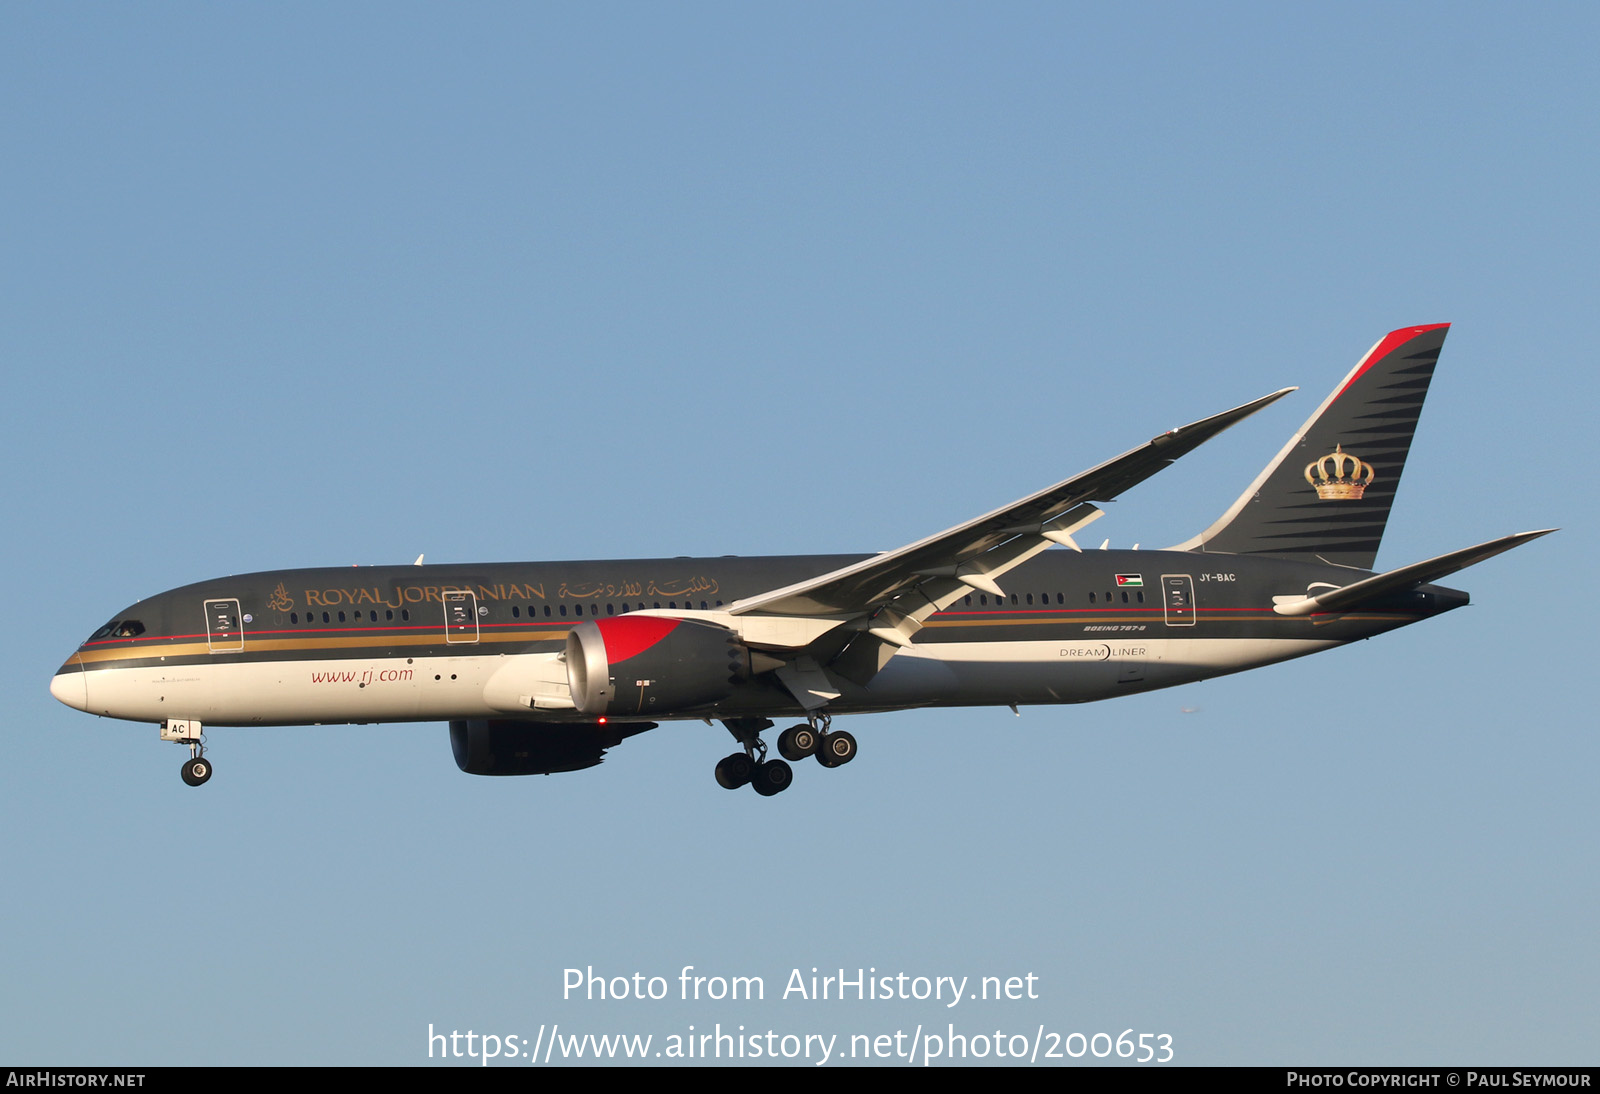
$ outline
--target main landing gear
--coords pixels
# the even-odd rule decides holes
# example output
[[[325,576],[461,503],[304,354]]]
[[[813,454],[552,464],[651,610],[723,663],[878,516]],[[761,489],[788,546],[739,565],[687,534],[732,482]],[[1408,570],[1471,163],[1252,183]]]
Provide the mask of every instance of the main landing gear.
[[[214,769],[206,758],[202,723],[195,720],[169,719],[162,722],[160,728],[161,739],[189,745],[192,757],[182,765],[181,776],[184,782],[191,787],[197,787],[209,780]]]
[[[789,762],[797,762],[814,755],[822,766],[830,768],[842,766],[854,759],[857,753],[857,741],[848,731],[830,731],[831,716],[822,711],[810,713],[806,723],[793,726],[779,734],[777,745],[782,759],[766,759],[767,747],[760,737],[761,731],[771,727],[771,721],[764,718],[728,719],[724,724],[744,748],[744,752],[736,752],[719,761],[714,770],[717,783],[727,789],[736,789],[748,783],[761,796],[772,796],[786,789],[794,777]]]
[[[814,755],[822,766],[829,768],[839,767],[854,759],[858,749],[856,739],[847,731],[830,731],[831,716],[820,712],[810,716],[808,723],[794,726],[780,734],[778,744],[779,752],[788,759],[797,761]]]
[[[764,748],[759,760],[744,752],[735,753],[725,758],[716,765],[715,774],[718,783],[726,789],[736,789],[748,783],[761,796],[772,796],[787,788],[792,781],[792,771],[789,764],[780,759],[766,760]]]

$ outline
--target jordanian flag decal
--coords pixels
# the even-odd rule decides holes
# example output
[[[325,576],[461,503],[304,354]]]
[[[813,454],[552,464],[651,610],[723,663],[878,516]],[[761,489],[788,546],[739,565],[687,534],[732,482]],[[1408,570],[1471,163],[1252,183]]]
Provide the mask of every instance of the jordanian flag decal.
[[[1138,574],[1119,574],[1114,576],[1118,587],[1142,587],[1143,584],[1142,575]]]

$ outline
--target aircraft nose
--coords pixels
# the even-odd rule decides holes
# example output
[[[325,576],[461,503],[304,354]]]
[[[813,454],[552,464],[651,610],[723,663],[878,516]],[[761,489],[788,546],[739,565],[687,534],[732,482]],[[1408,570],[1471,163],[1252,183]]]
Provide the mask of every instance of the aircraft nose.
[[[82,711],[88,711],[86,674],[75,655],[61,667],[53,678],[50,687],[53,696],[66,705]]]

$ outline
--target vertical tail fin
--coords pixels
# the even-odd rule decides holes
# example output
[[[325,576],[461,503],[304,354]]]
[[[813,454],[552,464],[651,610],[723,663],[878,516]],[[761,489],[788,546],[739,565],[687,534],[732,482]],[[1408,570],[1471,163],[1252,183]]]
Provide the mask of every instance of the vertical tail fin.
[[[1238,554],[1270,554],[1372,569],[1448,323],[1398,329],[1387,335],[1370,350],[1234,504],[1206,530],[1176,549]]]

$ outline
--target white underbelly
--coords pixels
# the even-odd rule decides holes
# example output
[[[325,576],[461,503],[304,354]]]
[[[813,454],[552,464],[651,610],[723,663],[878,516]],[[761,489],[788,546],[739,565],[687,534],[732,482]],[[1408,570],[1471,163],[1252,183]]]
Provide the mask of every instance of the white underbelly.
[[[170,718],[195,719],[211,725],[298,724],[419,720],[485,716],[494,712],[483,702],[484,684],[504,658],[499,656],[429,657],[210,663],[96,669],[86,675],[87,696],[90,712],[129,720],[158,721]]]

